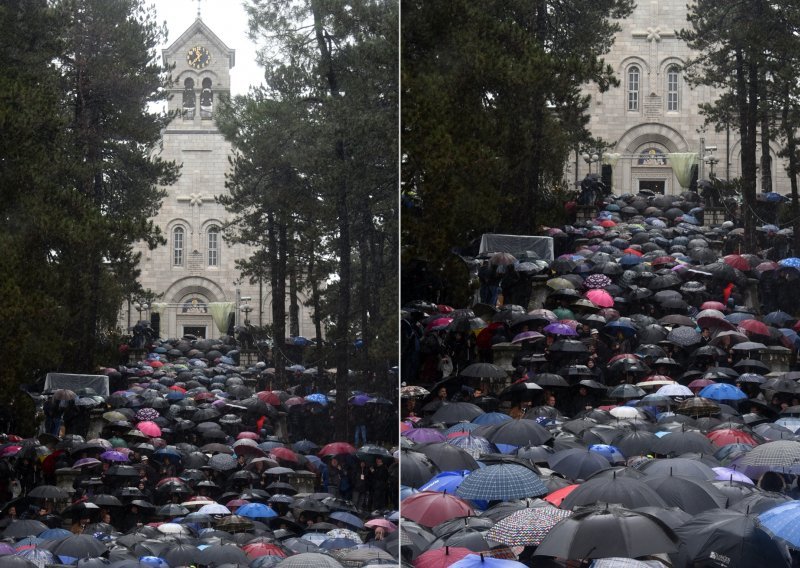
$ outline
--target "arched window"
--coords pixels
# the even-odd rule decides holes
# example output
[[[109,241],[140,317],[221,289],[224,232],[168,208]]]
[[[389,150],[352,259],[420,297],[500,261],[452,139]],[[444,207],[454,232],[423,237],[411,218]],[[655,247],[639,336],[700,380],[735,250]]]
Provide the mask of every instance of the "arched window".
[[[215,267],[219,266],[219,228],[215,226],[208,228],[207,235],[207,249],[208,267]]]
[[[667,111],[672,112],[677,112],[679,109],[679,71],[677,66],[670,66],[667,71],[667,83],[666,87],[667,95]]]
[[[184,261],[185,233],[183,227],[176,227],[173,231],[173,266],[183,266]]]
[[[627,78],[627,111],[639,111],[640,76],[640,71],[639,67],[634,65],[628,69]]]
[[[202,88],[200,96],[200,115],[202,120],[208,120],[212,118],[213,104],[213,100],[212,83],[211,79],[206,77],[202,82]]]
[[[191,78],[187,78],[184,82],[183,100],[182,101],[183,114],[186,119],[193,119],[195,114],[196,98],[194,88],[194,80]]]

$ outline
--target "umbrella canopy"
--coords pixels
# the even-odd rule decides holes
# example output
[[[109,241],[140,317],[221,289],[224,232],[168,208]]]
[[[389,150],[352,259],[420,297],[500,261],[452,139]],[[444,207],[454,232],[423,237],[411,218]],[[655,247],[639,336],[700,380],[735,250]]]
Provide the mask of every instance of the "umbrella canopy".
[[[512,513],[495,524],[486,534],[486,538],[509,546],[538,546],[547,533],[559,522],[571,515],[571,511],[564,510],[549,506],[544,507],[524,508]]]
[[[586,479],[596,472],[610,468],[610,464],[607,459],[598,453],[592,452],[587,448],[572,448],[557,452],[548,458],[548,464],[550,468],[570,479],[575,480]]]
[[[655,517],[618,507],[606,507],[604,508],[588,508],[577,512],[554,526],[544,538],[536,551],[536,555],[553,556],[568,559],[580,559],[603,558],[615,556],[632,558],[649,555],[677,552],[678,540],[671,528]]]
[[[457,496],[467,499],[494,500],[506,500],[525,497],[541,496],[548,493],[548,489],[534,471],[525,466],[511,463],[502,463],[485,467],[471,472],[460,485],[456,492]]]
[[[647,485],[641,480],[634,478],[615,474],[610,477],[598,477],[587,480],[568,493],[561,502],[560,508],[570,510],[600,502],[620,505],[631,509],[645,506],[666,507],[666,502],[660,497],[656,491]]]
[[[789,440],[776,440],[765,443],[754,448],[739,460],[739,465],[754,466],[759,466],[778,471],[800,471],[800,442]]]
[[[694,516],[690,521],[674,530],[680,540],[680,547],[677,557],[680,566],[709,563],[713,566],[722,560],[725,566],[733,568],[743,568],[753,566],[788,567],[790,563],[787,551],[758,526],[756,516],[725,509],[712,509]]]
[[[423,491],[407,497],[403,502],[402,511],[403,517],[427,527],[433,527],[445,521],[459,517],[473,516],[475,512],[469,504],[461,498],[444,493]]]
[[[771,535],[785,542],[794,549],[800,549],[800,501],[791,501],[772,508],[760,514],[758,518],[761,527]]]

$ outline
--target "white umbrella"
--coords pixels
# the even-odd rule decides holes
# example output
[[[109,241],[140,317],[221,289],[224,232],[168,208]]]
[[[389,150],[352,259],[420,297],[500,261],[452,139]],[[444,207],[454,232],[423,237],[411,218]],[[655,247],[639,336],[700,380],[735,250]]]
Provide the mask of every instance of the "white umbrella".
[[[163,534],[168,535],[187,535],[191,533],[190,529],[186,526],[175,523],[164,523],[158,526],[157,530]]]
[[[223,505],[216,503],[212,503],[203,505],[197,512],[201,514],[214,515],[230,515],[231,511]]]
[[[663,386],[656,391],[656,394],[667,396],[694,396],[694,393],[686,386],[677,383]]]
[[[623,419],[630,418],[638,418],[641,416],[639,412],[636,408],[632,407],[624,406],[620,406],[613,408],[609,411],[611,415],[617,418]]]

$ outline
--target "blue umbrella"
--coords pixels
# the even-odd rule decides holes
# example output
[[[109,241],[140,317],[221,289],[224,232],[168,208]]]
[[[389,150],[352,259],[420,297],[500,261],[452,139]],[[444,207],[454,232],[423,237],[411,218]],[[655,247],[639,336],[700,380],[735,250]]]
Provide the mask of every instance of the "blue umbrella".
[[[596,444],[588,446],[590,451],[598,453],[607,459],[612,464],[625,461],[625,458],[619,449],[615,446],[604,444]]]
[[[45,530],[39,533],[38,537],[43,540],[57,540],[61,539],[71,535],[72,533],[68,530],[61,528],[53,528]]]
[[[408,497],[417,493],[419,493],[419,490],[415,488],[403,485],[401,485],[400,490],[400,499],[401,501]]]
[[[155,568],[170,568],[166,561],[159,557],[153,556],[144,556],[139,558],[139,562],[140,566],[143,566]]]
[[[800,548],[800,501],[795,500],[779,505],[768,510],[758,516],[761,526],[775,537],[787,542],[791,546],[795,548]]]
[[[353,514],[348,512],[342,511],[335,511],[329,515],[329,518],[338,521],[342,522],[358,529],[363,528],[364,524],[360,518]]]
[[[470,473],[456,491],[456,495],[464,499],[497,500],[508,500],[526,497],[533,497],[545,495],[550,491],[534,471],[522,465],[510,463],[502,463],[488,466]]]
[[[29,561],[32,562],[41,568],[43,568],[47,565],[51,565],[56,563],[53,554],[43,548],[33,547],[16,552],[15,555],[24,558]]]
[[[419,488],[422,491],[434,491],[443,492],[451,494],[455,494],[457,489],[470,473],[470,470],[462,470],[460,471],[449,471],[441,472],[433,477]]]
[[[446,436],[452,433],[461,432],[470,432],[480,427],[482,425],[474,422],[465,423],[457,423],[441,432]]]
[[[800,269],[800,258],[794,257],[788,257],[790,258],[783,259],[777,262],[780,266],[793,268]]]
[[[328,401],[327,396],[321,393],[315,393],[305,397],[306,401],[320,404],[324,406],[328,406]]]
[[[499,558],[489,557],[482,554],[469,554],[449,566],[452,568],[523,568],[527,565],[514,560],[503,559]]]
[[[258,519],[256,518],[267,519],[279,516],[278,513],[268,506],[261,503],[250,503],[240,507],[236,510],[237,515],[252,519]]]
[[[718,401],[727,400],[741,400],[749,398],[742,390],[735,386],[725,383],[716,383],[704,387],[698,394],[698,396]]]
[[[493,425],[502,423],[513,419],[508,415],[503,413],[497,412],[489,412],[475,417],[472,421],[473,424],[482,425]]]
[[[448,443],[465,450],[475,458],[479,457],[480,454],[493,453],[497,453],[498,451],[497,447],[485,438],[480,436],[469,435],[456,437],[448,440]]]
[[[616,320],[611,322],[610,322],[603,327],[604,330],[612,335],[616,335],[618,333],[622,333],[626,337],[633,337],[637,331],[634,325],[632,323]]]

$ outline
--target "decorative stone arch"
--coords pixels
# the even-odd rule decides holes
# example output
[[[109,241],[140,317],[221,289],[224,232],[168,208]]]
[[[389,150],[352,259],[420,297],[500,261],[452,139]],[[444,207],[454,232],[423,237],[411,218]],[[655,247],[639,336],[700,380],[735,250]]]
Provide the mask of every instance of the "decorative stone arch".
[[[680,58],[674,57],[668,57],[659,62],[659,73],[658,77],[659,86],[658,90],[662,95],[665,114],[669,113],[669,116],[674,116],[678,113],[685,112],[688,107],[686,102],[688,99],[686,93],[688,86],[685,80],[684,69],[684,63]],[[668,100],[668,71],[675,66],[678,73],[677,88],[678,107],[677,110],[670,111],[667,106]]]
[[[643,148],[654,146],[668,153],[677,152],[681,153],[690,151],[689,146],[684,137],[676,130],[662,123],[643,123],[631,128],[619,139],[615,150],[628,158],[617,163],[621,172],[615,172],[615,187],[621,187],[623,192],[639,192],[640,181],[649,181],[663,184],[665,193],[674,193],[679,186],[669,165],[650,167],[639,166],[634,158]]]
[[[646,60],[638,56],[628,56],[621,61],[617,70],[619,76],[623,77],[627,70],[632,65],[638,65],[641,69],[642,73],[649,75],[652,71],[650,66]]]
[[[163,300],[167,307],[161,312],[161,324],[169,336],[182,336],[187,329],[203,329],[206,338],[217,337],[221,334],[215,326],[210,312],[204,312],[186,313],[182,308],[183,304],[191,297],[196,297],[209,303],[214,302],[230,301],[225,296],[224,290],[212,280],[198,276],[189,276],[175,281],[164,293]]]
[[[778,183],[779,179],[784,177],[788,163],[788,159],[779,157],[779,152],[783,149],[773,141],[770,144],[770,155],[772,159],[772,191],[786,193],[787,187],[781,187]],[[741,140],[737,138],[732,142],[729,152],[731,179],[742,176],[741,167]],[[721,162],[716,166],[715,173],[718,177],[724,178],[726,174],[726,165],[724,162],[724,157],[721,153],[717,152],[717,156]],[[759,170],[757,181],[757,191],[761,191],[760,154],[760,142],[757,151],[757,166]]]
[[[219,268],[221,263],[223,238],[223,223],[215,218],[204,220],[200,233],[199,239],[202,243],[200,252],[204,255],[204,264],[207,268],[211,268],[209,252],[209,235],[210,229],[217,228],[217,234],[216,263],[213,268]]]

